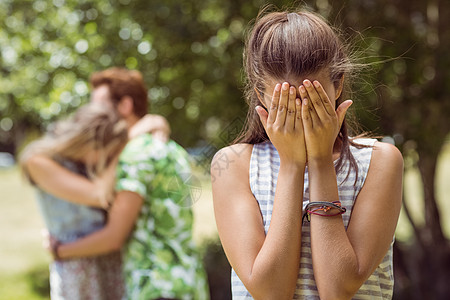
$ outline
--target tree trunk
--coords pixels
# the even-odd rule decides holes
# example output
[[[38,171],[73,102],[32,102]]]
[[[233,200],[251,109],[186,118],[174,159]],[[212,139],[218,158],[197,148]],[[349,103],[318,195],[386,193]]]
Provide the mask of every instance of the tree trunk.
[[[396,270],[396,285],[395,300],[409,299],[414,300],[424,299],[443,300],[448,299],[450,292],[450,249],[449,244],[444,235],[441,228],[439,211],[437,206],[435,194],[435,176],[437,156],[430,153],[419,151],[419,160],[418,165],[421,175],[424,188],[425,218],[425,226],[414,231],[415,237],[412,246],[407,243],[397,243],[395,250],[395,258],[394,258]]]
[[[422,237],[429,243],[433,242],[436,245],[445,245],[446,241],[441,226],[439,210],[437,206],[435,194],[435,178],[437,159],[438,154],[434,155],[421,150],[419,153],[419,158],[418,165],[423,184],[424,194],[425,224],[426,232],[423,232],[427,235]]]

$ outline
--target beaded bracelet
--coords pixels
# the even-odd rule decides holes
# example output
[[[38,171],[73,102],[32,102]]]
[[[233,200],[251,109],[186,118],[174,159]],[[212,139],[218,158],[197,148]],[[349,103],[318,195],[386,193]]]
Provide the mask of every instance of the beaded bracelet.
[[[319,201],[315,202],[311,202],[306,205],[305,209],[305,213],[303,214],[302,221],[303,222],[305,218],[309,223],[311,214],[317,215],[319,216],[330,217],[334,216],[341,215],[346,212],[346,208],[342,206],[341,202],[339,201],[328,202],[324,201]],[[335,214],[326,214],[326,212],[334,208],[339,210],[339,212]],[[316,211],[322,211],[325,213],[319,213]],[[311,209],[315,207],[317,208],[313,209]]]

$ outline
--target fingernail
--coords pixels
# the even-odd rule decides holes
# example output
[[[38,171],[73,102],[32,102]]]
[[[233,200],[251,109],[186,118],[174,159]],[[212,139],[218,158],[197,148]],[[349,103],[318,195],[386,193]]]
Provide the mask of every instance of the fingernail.
[[[280,91],[281,86],[278,82],[275,87],[276,92],[277,91]]]
[[[306,91],[305,87],[302,85],[300,87],[300,91],[303,93],[307,92]]]
[[[313,83],[315,87],[319,87],[320,85],[318,81],[314,81]]]
[[[284,90],[288,90],[289,86],[289,84],[285,82],[284,84],[283,82],[282,89]]]
[[[304,80],[303,83],[305,87],[310,87],[311,85],[310,81],[308,80]]]
[[[301,100],[298,98],[296,98],[296,105],[301,105]]]
[[[308,99],[306,98],[304,98],[302,103],[305,105],[307,105]]]
[[[291,95],[295,93],[295,88],[294,87],[290,87],[290,91],[289,91]]]

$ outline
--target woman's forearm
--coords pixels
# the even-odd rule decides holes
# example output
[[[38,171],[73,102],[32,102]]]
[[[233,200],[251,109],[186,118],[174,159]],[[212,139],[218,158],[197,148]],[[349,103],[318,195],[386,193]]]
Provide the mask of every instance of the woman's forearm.
[[[392,242],[401,206],[402,190],[403,159],[398,149],[391,145],[382,143],[376,143],[373,149],[369,169],[366,175],[364,184],[359,191],[352,207],[351,218],[345,229],[343,220],[341,216],[329,217],[311,216],[311,236],[312,258],[315,278],[321,299],[349,299],[355,294],[374,271],[386,255]],[[312,161],[309,166],[311,201],[333,201],[337,195],[337,183],[333,164],[331,159],[317,162]]]
[[[347,235],[341,215],[330,217],[324,217],[315,215],[311,215],[311,241],[312,257],[314,273],[321,299],[350,299],[352,294],[347,291],[357,291],[359,286],[355,280],[358,275],[358,265],[357,258]],[[328,160],[316,161],[309,162],[310,202],[325,201],[331,202],[339,200],[336,174],[331,156]]]
[[[103,207],[102,199],[104,194],[101,190],[99,185],[85,177],[75,173],[65,168],[50,158],[43,155],[35,155],[26,161],[25,165],[31,179],[37,186],[46,192],[64,200],[78,204],[99,207]]]
[[[301,242],[301,219],[303,192],[304,172],[304,166],[297,166],[290,164],[285,164],[281,163],[277,183],[271,221],[269,229],[263,245],[260,250],[254,262],[251,274],[246,274],[249,276],[250,290],[257,291],[252,294],[256,299],[272,299],[270,295],[279,299],[291,299],[295,290],[299,267]]]

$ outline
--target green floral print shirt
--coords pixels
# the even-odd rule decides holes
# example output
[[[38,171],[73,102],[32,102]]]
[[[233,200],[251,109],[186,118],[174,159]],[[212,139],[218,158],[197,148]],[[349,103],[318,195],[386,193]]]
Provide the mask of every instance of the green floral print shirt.
[[[170,141],[166,144],[154,138],[148,133],[135,138],[128,143],[120,156],[118,165],[116,191],[124,190],[138,193],[144,200],[143,205],[135,227],[124,249],[124,265],[128,299],[134,300],[164,298],[205,300],[209,299],[209,294],[205,271],[192,238],[193,216],[191,205],[189,180],[191,173],[187,152],[174,141]]]

